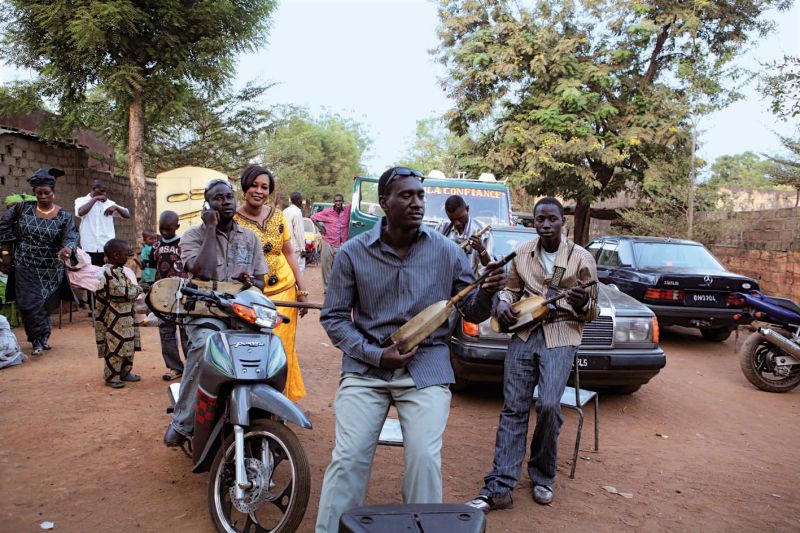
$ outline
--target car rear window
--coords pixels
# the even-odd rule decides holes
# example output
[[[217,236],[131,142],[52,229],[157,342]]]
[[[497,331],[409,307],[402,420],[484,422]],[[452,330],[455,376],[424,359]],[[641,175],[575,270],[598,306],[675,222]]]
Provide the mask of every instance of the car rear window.
[[[709,251],[702,246],[676,243],[665,243],[633,242],[634,254],[638,268],[693,268],[725,271],[724,267],[719,263]]]

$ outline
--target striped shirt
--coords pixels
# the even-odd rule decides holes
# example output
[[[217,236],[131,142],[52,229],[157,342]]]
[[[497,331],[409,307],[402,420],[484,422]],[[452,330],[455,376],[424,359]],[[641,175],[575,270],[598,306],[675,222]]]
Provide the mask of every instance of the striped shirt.
[[[470,217],[466,225],[463,233],[458,233],[453,224],[448,220],[444,220],[437,226],[436,231],[443,234],[460,246],[472,236],[482,230],[486,225],[478,220]],[[474,273],[477,275],[482,267],[480,256],[470,245],[465,252],[468,257]],[[479,237],[490,258],[493,258],[493,238],[490,230]]]
[[[466,256],[454,243],[432,229],[422,225],[406,257],[402,260],[393,249],[381,240],[381,228],[387,223],[385,218],[370,230],[345,243],[336,255],[320,320],[333,343],[343,352],[342,373],[353,373],[388,381],[392,379],[392,371],[379,368],[383,350],[380,346],[384,340],[426,307],[438,301],[448,299],[475,279]],[[448,338],[451,333],[446,320],[434,333],[423,342],[407,367],[417,388],[455,382],[449,355]],[[461,309],[467,320],[478,323],[490,317],[494,296],[479,289],[467,296]]]
[[[506,288],[499,293],[499,299],[512,303],[535,294],[545,298],[552,276],[547,273],[540,256],[541,249],[538,238],[519,245],[516,250],[517,254],[510,266]],[[599,316],[599,308],[597,302],[598,287],[595,285],[587,290],[590,297],[586,306],[577,312],[564,297],[556,302],[556,314],[553,320],[544,322],[542,326],[547,348],[580,345],[584,325]],[[562,239],[555,256],[555,267],[564,266],[566,270],[559,286],[562,290],[571,288],[580,283],[597,279],[595,260],[588,251],[576,244],[570,255],[569,241]],[[533,326],[516,333],[523,341],[527,340],[533,330]]]

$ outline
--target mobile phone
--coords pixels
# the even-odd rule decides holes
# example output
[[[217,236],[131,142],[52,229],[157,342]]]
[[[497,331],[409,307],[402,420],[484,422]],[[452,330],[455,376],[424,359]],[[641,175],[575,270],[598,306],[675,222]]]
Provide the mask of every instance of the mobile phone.
[[[209,210],[211,209],[210,204],[206,201],[204,201],[203,205],[203,209],[205,210]]]

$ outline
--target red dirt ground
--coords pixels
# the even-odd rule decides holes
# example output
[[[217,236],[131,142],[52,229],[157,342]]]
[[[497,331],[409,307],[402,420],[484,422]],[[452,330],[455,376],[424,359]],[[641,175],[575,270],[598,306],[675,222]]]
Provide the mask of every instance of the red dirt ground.
[[[794,452],[800,439],[800,389],[787,394],[769,394],[753,389],[740,373],[733,338],[723,343],[709,343],[686,329],[665,332],[663,342],[669,364],[653,381],[631,396],[601,396],[600,453],[582,451],[575,480],[567,478],[576,424],[575,414],[568,411],[560,442],[559,475],[555,485],[556,500],[550,507],[537,506],[529,497],[530,482],[525,478],[515,494],[515,509],[488,515],[489,532],[566,531],[731,531],[800,531],[800,454]],[[1,426],[0,437],[0,531],[37,531],[42,520],[55,522],[55,531],[175,531],[212,532],[206,501],[207,476],[191,474],[189,461],[181,452],[167,449],[160,442],[169,418],[157,329],[143,328],[144,351],[137,354],[134,367],[144,380],[116,392],[102,385],[102,362],[96,357],[90,321],[83,315],[53,334],[54,350],[24,365],[0,371]],[[503,396],[499,387],[480,387],[455,396],[444,443],[443,470],[446,502],[461,502],[475,497],[491,461],[495,430]],[[334,415],[331,404],[337,384],[340,356],[318,324],[318,312],[311,312],[300,324],[297,345],[309,396],[300,402],[314,424],[313,431],[296,430],[308,454],[312,470],[312,495],[301,531],[312,531],[322,478],[333,444]],[[400,502],[402,448],[378,448],[366,504]],[[315,300],[321,300],[319,269],[310,268],[307,272]],[[634,495],[629,499],[603,491],[605,484]],[[586,423],[583,449],[589,449],[593,431]]]

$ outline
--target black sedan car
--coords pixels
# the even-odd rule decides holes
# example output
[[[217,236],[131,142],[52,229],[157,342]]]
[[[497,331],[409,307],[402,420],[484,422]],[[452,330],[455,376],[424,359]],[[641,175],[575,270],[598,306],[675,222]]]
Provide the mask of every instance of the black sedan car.
[[[742,314],[743,300],[734,294],[758,289],[758,283],[753,279],[729,272],[702,244],[693,241],[654,237],[604,236],[592,240],[587,248],[596,258],[599,281],[616,286],[619,290],[646,304],[657,316],[661,325],[677,325],[698,328],[705,339],[724,342],[738,325],[749,321]]]
[[[665,354],[658,344],[658,322],[652,311],[629,296],[613,288],[600,284],[599,289],[600,317],[586,325],[578,352],[578,362],[582,387],[609,387],[620,393],[633,393],[655,376],[666,363]],[[511,335],[492,331],[488,320],[478,325],[459,319],[451,340],[451,358],[457,381],[453,390],[463,389],[471,383],[486,382],[502,382],[504,361]],[[507,255],[519,244],[538,237],[533,229],[519,227],[497,227],[492,229],[495,256]]]

